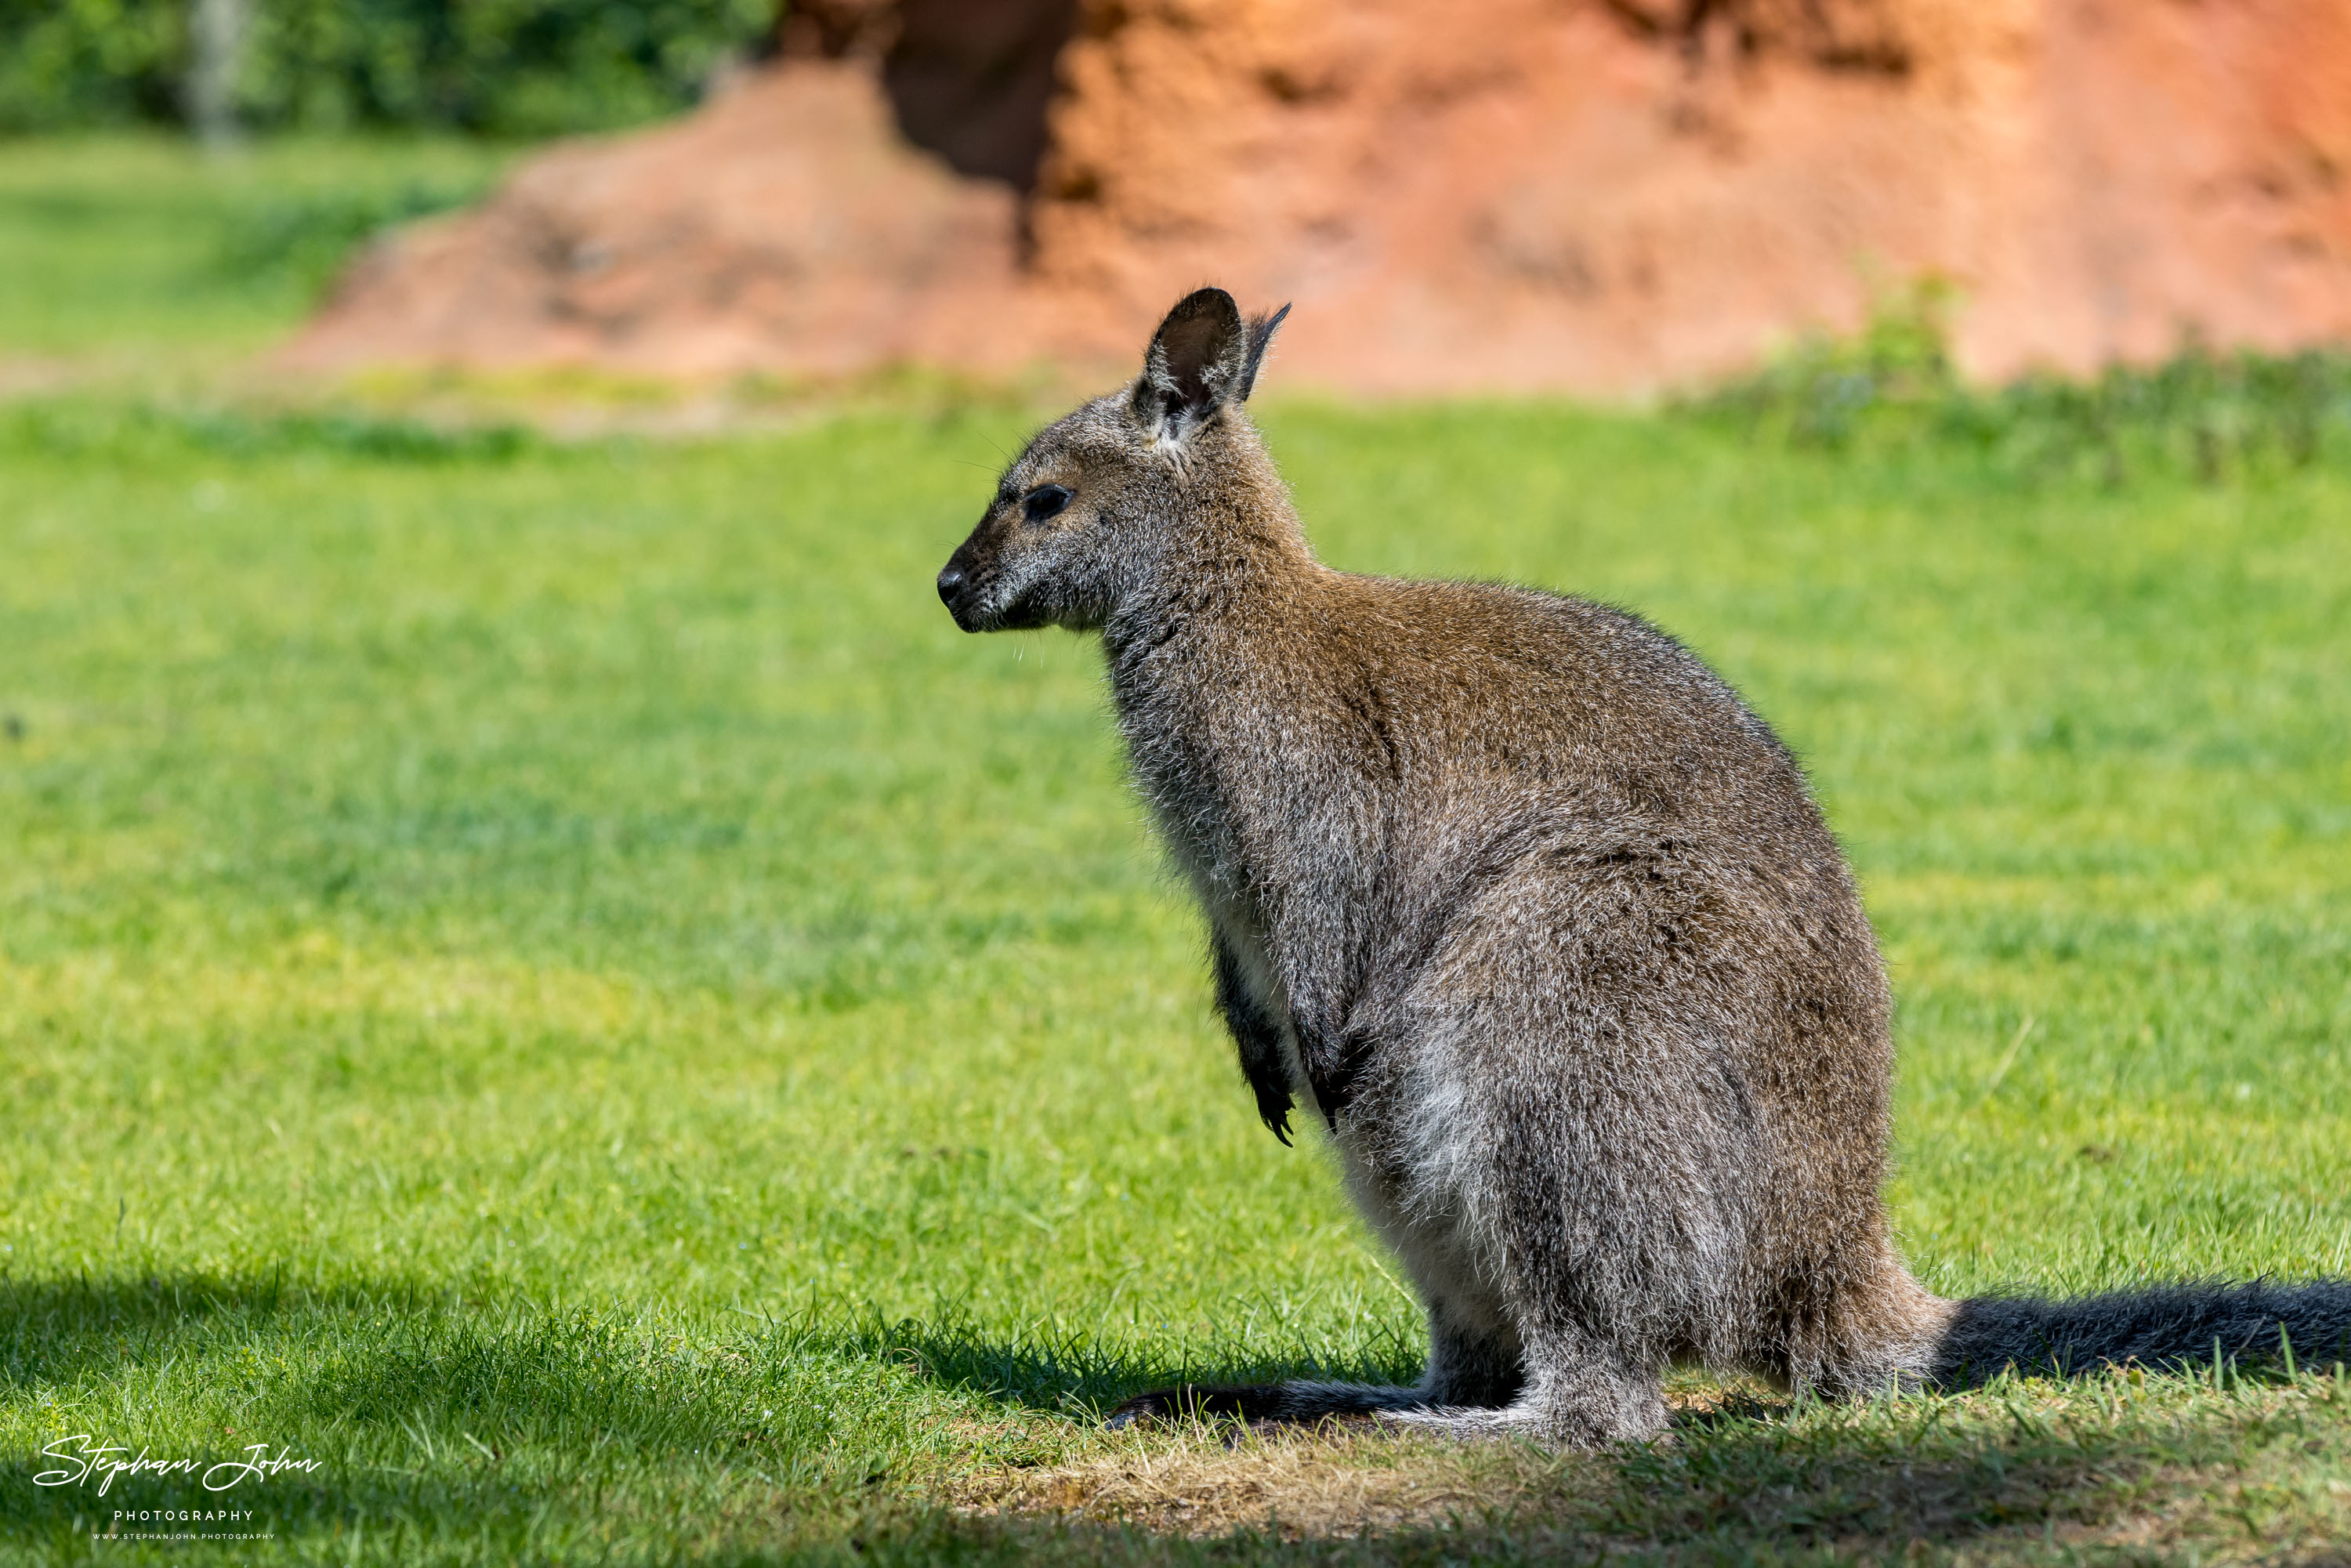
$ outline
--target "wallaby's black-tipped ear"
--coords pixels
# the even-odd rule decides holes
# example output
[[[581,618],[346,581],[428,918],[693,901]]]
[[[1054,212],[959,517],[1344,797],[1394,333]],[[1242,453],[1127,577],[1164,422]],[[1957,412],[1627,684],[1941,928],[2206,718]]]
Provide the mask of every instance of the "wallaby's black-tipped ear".
[[[1265,353],[1275,333],[1290,311],[1291,304],[1286,303],[1269,316],[1261,314],[1249,319],[1247,335],[1248,344],[1246,361],[1234,402],[1245,402],[1250,395]]]
[[[1155,442],[1179,444],[1227,403],[1242,399],[1253,361],[1250,332],[1231,296],[1221,288],[1208,287],[1195,291],[1177,303],[1160,325],[1146,353],[1144,372],[1134,393],[1134,412],[1138,422]]]

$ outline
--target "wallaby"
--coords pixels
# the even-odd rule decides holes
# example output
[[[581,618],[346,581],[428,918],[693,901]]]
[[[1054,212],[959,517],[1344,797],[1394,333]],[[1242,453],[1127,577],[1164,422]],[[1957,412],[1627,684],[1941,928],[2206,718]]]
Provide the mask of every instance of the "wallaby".
[[[1150,341],[1140,377],[1045,428],[1006,470],[983,518],[936,579],[956,623],[967,632],[1056,626],[1100,633],[1134,779],[1207,916],[1216,994],[1263,1120],[1286,1142],[1293,1106],[1323,1122],[1354,1200],[1402,1261],[1428,1311],[1429,1363],[1410,1388],[1320,1383],[1167,1390],[1130,1400],[1113,1419],[1193,1413],[1279,1421],[1367,1413],[1465,1435],[1515,1432],[1573,1447],[1653,1437],[1667,1426],[1660,1371],[1687,1362],[1831,1394],[1977,1380],[2011,1365],[2050,1371],[2278,1352],[2347,1356],[2351,1284],[2180,1286],[2065,1301],[1938,1299],[1913,1279],[1893,1244],[1880,1191],[1887,1173],[1892,1057],[1889,988],[1854,881],[1791,753],[1727,685],[1671,638],[1622,610],[1520,587],[1353,576],[1320,564],[1257,431],[1242,412],[1282,312],[1246,321],[1225,291],[1205,287],[1178,302]]]

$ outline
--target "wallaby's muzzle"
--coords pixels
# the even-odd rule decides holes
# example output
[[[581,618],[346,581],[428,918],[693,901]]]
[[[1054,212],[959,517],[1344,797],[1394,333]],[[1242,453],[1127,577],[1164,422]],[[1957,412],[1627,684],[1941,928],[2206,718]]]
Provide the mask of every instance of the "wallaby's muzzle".
[[[967,632],[976,630],[967,616],[967,602],[970,597],[970,580],[963,569],[952,560],[938,575],[936,584],[940,598],[959,627]]]
[[[1045,610],[1050,595],[1040,593],[1040,578],[1050,576],[1050,563],[1040,557],[1038,541],[1029,541],[1025,549],[1008,549],[1008,520],[1001,505],[995,506],[949,559],[935,580],[940,598],[961,630],[971,632],[1038,629],[1051,622]]]
[[[1002,563],[994,551],[983,545],[977,535],[956,551],[935,581],[941,600],[961,631],[968,632],[1033,629],[1045,623],[1041,617],[1022,612],[1020,605],[1007,605]]]
[[[977,632],[999,629],[1001,606],[993,602],[998,596],[1001,564],[999,550],[991,535],[992,517],[987,517],[952,554],[935,580],[940,599],[962,632]]]

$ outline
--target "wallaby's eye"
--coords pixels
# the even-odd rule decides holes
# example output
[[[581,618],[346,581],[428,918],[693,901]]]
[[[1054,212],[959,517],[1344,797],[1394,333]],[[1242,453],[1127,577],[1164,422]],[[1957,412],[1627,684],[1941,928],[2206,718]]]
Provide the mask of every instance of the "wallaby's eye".
[[[1024,515],[1029,522],[1041,522],[1053,517],[1061,511],[1071,498],[1071,492],[1057,485],[1046,485],[1030,491],[1023,499]]]

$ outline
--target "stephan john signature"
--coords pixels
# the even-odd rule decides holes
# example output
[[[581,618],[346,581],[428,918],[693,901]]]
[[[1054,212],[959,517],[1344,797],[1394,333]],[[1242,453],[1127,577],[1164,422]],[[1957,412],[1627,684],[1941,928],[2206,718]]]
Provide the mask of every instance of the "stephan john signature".
[[[246,1457],[210,1462],[193,1458],[154,1458],[142,1448],[136,1458],[117,1458],[131,1453],[126,1445],[94,1445],[91,1434],[80,1434],[53,1440],[39,1450],[42,1457],[61,1461],[70,1468],[41,1471],[33,1478],[36,1486],[84,1485],[93,1474],[99,1477],[98,1495],[104,1496],[117,1478],[147,1475],[195,1475],[207,1491],[225,1491],[247,1479],[265,1480],[287,1470],[314,1474],[323,1464],[319,1459],[289,1457],[282,1446],[273,1458],[266,1442],[249,1445],[242,1451]]]

